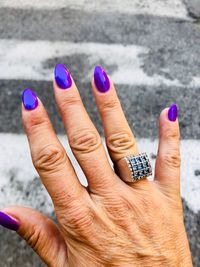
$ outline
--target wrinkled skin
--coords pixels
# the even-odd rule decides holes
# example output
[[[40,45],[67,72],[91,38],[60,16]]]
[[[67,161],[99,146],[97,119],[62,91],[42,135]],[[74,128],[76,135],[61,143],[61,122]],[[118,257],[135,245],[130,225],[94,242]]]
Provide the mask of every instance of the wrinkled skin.
[[[20,227],[18,232],[37,253],[46,264],[53,267],[76,266],[82,267],[99,266],[143,266],[148,267],[165,266],[176,267],[174,266],[188,267],[192,266],[190,253],[183,220],[183,214],[180,193],[180,173],[179,132],[178,119],[174,122],[169,121],[167,116],[168,108],[163,110],[160,116],[160,129],[158,154],[156,162],[154,181],[143,180],[136,183],[125,183],[112,169],[107,159],[100,137],[85,110],[74,82],[68,90],[61,90],[54,81],[55,98],[67,133],[69,143],[73,152],[88,180],[88,188],[83,187],[79,182],[67,154],[57,138],[41,101],[35,110],[28,111],[22,106],[22,116],[25,130],[28,137],[33,163],[50,195],[54,205],[58,221],[58,225],[44,215],[31,209],[20,207],[9,207],[3,210],[20,222]],[[113,84],[110,78],[110,90],[104,94],[97,91],[94,82],[92,82],[93,91],[101,117],[108,151],[113,162],[127,155],[138,153],[136,141],[124,116]]]

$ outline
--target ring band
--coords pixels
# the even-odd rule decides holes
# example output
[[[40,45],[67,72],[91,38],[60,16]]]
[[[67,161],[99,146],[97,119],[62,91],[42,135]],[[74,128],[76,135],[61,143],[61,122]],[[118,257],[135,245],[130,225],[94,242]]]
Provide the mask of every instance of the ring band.
[[[116,162],[114,165],[115,172],[118,174],[120,178],[126,182],[136,182],[143,179],[147,178],[147,177],[152,175],[152,169],[151,164],[149,158],[146,153],[141,153],[143,154],[135,155],[131,155],[124,157]]]

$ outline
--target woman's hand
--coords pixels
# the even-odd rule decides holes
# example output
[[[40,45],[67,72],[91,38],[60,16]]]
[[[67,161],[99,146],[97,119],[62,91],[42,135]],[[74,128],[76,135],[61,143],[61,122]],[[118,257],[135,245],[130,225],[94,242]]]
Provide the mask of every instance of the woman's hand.
[[[183,221],[183,214],[180,193],[180,166],[179,143],[179,129],[176,106],[163,110],[160,116],[160,138],[155,170],[155,178],[153,182],[146,179],[133,183],[124,183],[116,174],[111,167],[108,160],[99,135],[85,109],[75,84],[65,67],[59,64],[55,69],[55,76],[54,89],[56,102],[63,121],[71,148],[88,180],[88,189],[82,186],[66,153],[55,133],[45,110],[41,102],[30,89],[23,92],[23,99],[22,116],[25,130],[28,137],[33,163],[53,201],[57,218],[59,224],[57,225],[50,219],[34,210],[21,207],[11,207],[4,210],[0,215],[0,223],[10,229],[16,230],[39,255],[48,266],[58,267],[69,266],[167,266],[192,266],[189,248]],[[93,91],[100,114],[104,130],[106,142],[110,156],[113,162],[131,154],[138,154],[137,143],[125,118],[112,81],[100,67],[96,67],[92,84]]]

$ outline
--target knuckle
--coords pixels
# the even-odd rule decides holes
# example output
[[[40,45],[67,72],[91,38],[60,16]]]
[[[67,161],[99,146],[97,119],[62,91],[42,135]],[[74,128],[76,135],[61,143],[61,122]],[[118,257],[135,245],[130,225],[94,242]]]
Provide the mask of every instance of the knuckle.
[[[107,112],[113,109],[119,109],[120,105],[120,103],[118,99],[114,99],[107,101],[103,101],[99,106],[100,111],[105,112]]]
[[[127,150],[131,149],[136,147],[136,142],[134,138],[131,133],[125,131],[121,132],[113,133],[106,138],[106,143],[110,151],[117,153],[122,153],[127,152]]]
[[[73,200],[71,195],[70,192],[69,192],[65,190],[61,191],[62,192],[56,192],[56,190],[53,196],[53,200],[55,204],[56,202],[56,209],[58,212],[64,210],[66,210],[68,203],[71,203]]]
[[[180,132],[174,129],[170,128],[166,128],[163,134],[164,134],[164,138],[165,138],[169,140],[179,140],[180,138]]]
[[[75,134],[71,137],[69,137],[69,143],[71,147],[74,151],[85,153],[88,153],[96,150],[101,144],[101,139],[99,135],[96,131],[88,130],[84,130]]]
[[[132,218],[134,217],[133,212],[133,208],[131,204],[126,201],[127,202],[123,201],[115,200],[117,201],[111,202],[114,204],[107,206],[107,210],[109,214],[109,217],[113,220],[121,221],[125,222],[124,218],[125,219]]]
[[[86,206],[82,203],[84,205],[80,205],[81,202],[75,201],[74,201],[68,209],[67,212],[67,216],[65,212],[61,213],[59,213],[59,221],[66,231],[69,231],[70,229],[78,235],[82,235],[87,232],[90,231],[92,225],[93,225],[95,217],[95,213],[93,211],[90,207]]]
[[[49,145],[40,150],[38,154],[37,152],[36,155],[33,155],[33,162],[36,169],[40,172],[53,172],[58,169],[63,165],[66,159],[66,154],[63,148],[57,145],[51,145],[53,144]]]
[[[61,101],[60,100],[59,108],[62,110],[66,110],[67,107],[72,106],[78,106],[82,105],[82,100],[78,97],[76,95],[72,96],[72,94],[69,98],[68,96],[63,97]]]
[[[162,158],[160,158],[163,163],[164,164],[169,166],[170,167],[176,168],[180,168],[181,163],[181,159],[179,150],[178,149],[174,149],[170,151],[165,153],[160,157]]]
[[[141,195],[139,199],[140,203],[140,204],[145,214],[148,214],[150,212],[149,207],[154,207],[154,211],[155,209],[157,212],[157,207],[159,211],[160,206],[160,202],[158,205],[157,203],[149,194],[145,193],[143,195],[142,193],[142,197]]]
[[[75,228],[82,229],[90,227],[93,222],[94,218],[94,214],[91,209],[87,208],[86,210],[82,210],[78,208],[74,210],[73,209],[73,213],[71,217],[72,218],[71,221]]]
[[[37,251],[41,250],[43,245],[44,245],[46,240],[45,239],[45,235],[44,237],[43,233],[40,228],[39,228],[35,226],[34,226],[32,230],[31,229],[31,233],[30,231],[26,237],[25,235],[25,239],[27,243],[33,250],[37,252]]]
[[[27,133],[29,133],[33,134],[39,130],[40,129],[44,127],[45,128],[50,128],[50,123],[48,119],[49,118],[44,118],[44,117],[40,115],[41,116],[37,115],[33,115],[35,116],[30,116],[28,120],[27,119],[25,123],[24,121],[24,127]]]
[[[56,203],[55,207],[57,212],[60,213],[58,212],[66,211],[67,207],[68,208],[76,206],[73,204],[77,202],[77,201],[81,202],[81,200],[80,200],[82,196],[83,192],[81,192],[82,188],[81,188],[79,192],[74,187],[74,189],[72,188],[69,190],[68,191],[65,187],[64,189],[60,191],[56,191],[54,192],[53,197],[54,203]]]

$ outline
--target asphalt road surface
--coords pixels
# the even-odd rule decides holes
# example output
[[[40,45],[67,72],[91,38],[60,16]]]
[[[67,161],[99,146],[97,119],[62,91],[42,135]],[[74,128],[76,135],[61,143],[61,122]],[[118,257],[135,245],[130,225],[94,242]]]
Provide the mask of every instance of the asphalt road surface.
[[[158,131],[157,129],[159,112],[164,108],[174,102],[178,104],[182,139],[181,144],[182,163],[181,190],[185,213],[185,222],[192,252],[194,267],[200,267],[200,103],[200,4],[195,0],[191,1],[171,0],[162,1],[157,0],[91,1],[56,0],[48,1],[17,1],[1,0],[0,5],[0,159],[0,208],[13,203],[33,207],[54,218],[52,204],[31,163],[27,142],[23,130],[20,117],[20,99],[21,91],[27,87],[33,88],[44,103],[59,136],[76,167],[82,183],[87,183],[84,176],[70,151],[67,141],[64,135],[64,130],[53,99],[52,82],[54,64],[59,62],[67,65],[78,86],[85,105],[102,136],[101,124],[90,88],[90,82],[94,66],[98,64],[102,65],[113,79],[116,85],[118,94],[130,125],[137,137],[140,150],[149,153],[154,164],[156,156]],[[0,228],[0,267],[27,267],[31,266],[35,267],[44,266],[33,252],[16,234]]]

